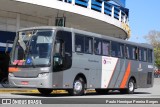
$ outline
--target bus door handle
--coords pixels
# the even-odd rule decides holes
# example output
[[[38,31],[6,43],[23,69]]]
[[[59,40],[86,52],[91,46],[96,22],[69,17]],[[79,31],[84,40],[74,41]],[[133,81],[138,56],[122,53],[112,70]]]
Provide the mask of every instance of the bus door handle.
[[[91,70],[88,68],[83,68],[86,70]]]

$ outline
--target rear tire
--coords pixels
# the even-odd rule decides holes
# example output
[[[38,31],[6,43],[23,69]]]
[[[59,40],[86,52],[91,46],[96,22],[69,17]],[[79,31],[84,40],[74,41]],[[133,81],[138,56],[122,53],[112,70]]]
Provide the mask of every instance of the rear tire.
[[[43,95],[50,95],[53,90],[51,89],[39,88],[38,87],[38,91]]]
[[[128,89],[122,89],[119,91],[123,94],[133,94],[135,89],[135,81],[131,78],[128,83],[127,88]]]
[[[85,83],[83,79],[82,78],[78,78],[77,80],[76,78],[73,84],[73,89],[68,90],[68,93],[71,95],[76,96],[80,96],[84,94],[85,89],[84,85],[85,87]]]

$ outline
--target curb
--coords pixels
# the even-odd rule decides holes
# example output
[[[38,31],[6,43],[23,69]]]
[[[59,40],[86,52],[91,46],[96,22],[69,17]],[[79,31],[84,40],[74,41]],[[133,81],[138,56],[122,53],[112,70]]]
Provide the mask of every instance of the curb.
[[[23,90],[17,89],[19,90],[15,89],[0,89],[0,93],[39,93],[39,91],[35,89],[34,90],[26,89],[27,90],[21,89]],[[67,91],[63,90],[53,90],[52,94],[53,93],[58,94],[69,93]]]
[[[27,90],[23,89],[17,89],[19,90],[15,89],[0,89],[0,95],[2,93],[6,94],[4,93],[38,93],[40,92],[36,89],[25,89]],[[69,93],[67,91],[63,90],[53,90],[53,92],[51,93],[58,94],[64,94]],[[85,92],[89,93],[96,92],[93,90],[88,90]]]
[[[0,89],[0,93],[38,93],[38,90],[22,90],[10,89]]]

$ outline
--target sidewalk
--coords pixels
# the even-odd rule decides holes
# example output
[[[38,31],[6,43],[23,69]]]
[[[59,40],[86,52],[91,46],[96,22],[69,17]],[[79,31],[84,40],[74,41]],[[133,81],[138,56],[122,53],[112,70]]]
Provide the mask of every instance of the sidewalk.
[[[29,88],[4,88],[0,83],[0,93],[39,93],[37,89]]]
[[[39,91],[35,88],[6,88],[2,87],[1,83],[0,85],[0,94],[1,94],[5,93],[3,94],[10,93],[39,93]],[[52,94],[53,93],[58,94],[63,93],[67,93],[67,91],[63,90],[53,90]]]
[[[35,88],[6,88],[0,87],[0,94],[1,94],[5,93],[3,94],[8,93],[39,93],[39,91]],[[63,90],[53,90],[53,92],[51,93],[58,94],[64,94],[69,93],[67,91]],[[95,90],[88,90],[85,92],[90,93],[95,92]],[[0,84],[0,86],[1,86],[1,85]]]

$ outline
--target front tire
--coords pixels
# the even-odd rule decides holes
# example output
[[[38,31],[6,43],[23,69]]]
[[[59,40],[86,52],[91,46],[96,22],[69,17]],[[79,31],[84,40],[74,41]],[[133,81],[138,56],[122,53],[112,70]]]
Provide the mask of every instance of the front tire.
[[[53,90],[51,89],[39,88],[38,87],[38,91],[43,95],[50,95]]]
[[[75,96],[80,96],[84,94],[85,89],[84,88],[85,84],[83,79],[81,78],[79,78],[75,80],[73,84],[73,89],[69,90],[68,91],[69,94]]]

